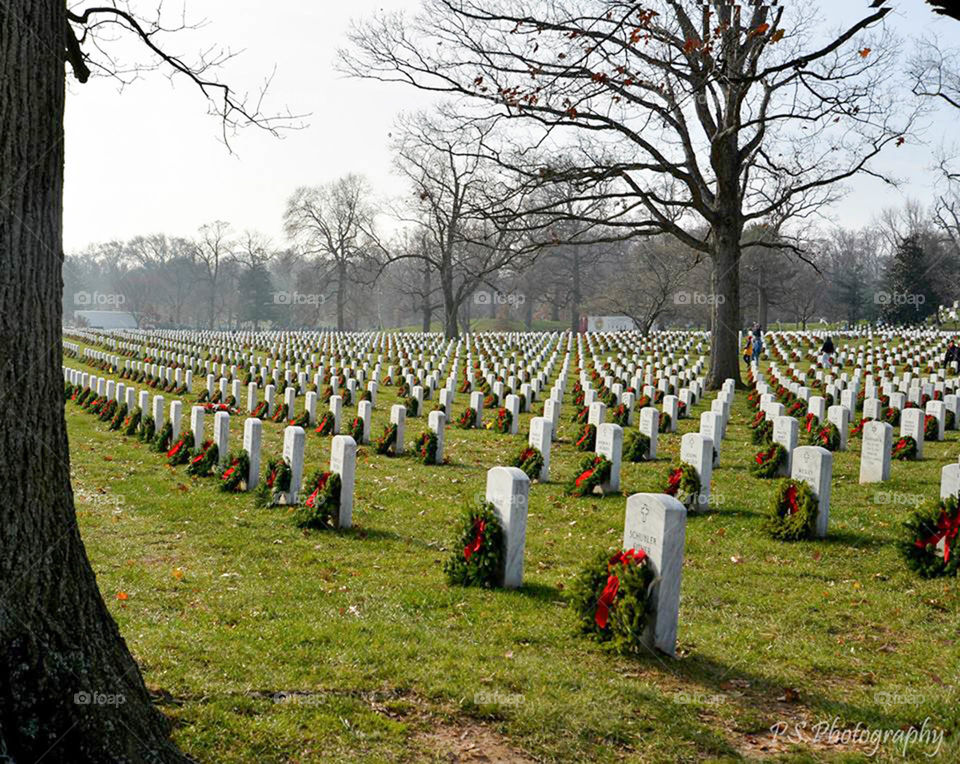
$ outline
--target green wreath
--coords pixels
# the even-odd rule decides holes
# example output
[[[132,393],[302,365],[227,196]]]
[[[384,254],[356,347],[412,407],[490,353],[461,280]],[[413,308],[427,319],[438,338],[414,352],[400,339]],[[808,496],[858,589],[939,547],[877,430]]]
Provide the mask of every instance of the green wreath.
[[[458,419],[457,426],[461,429],[467,430],[475,428],[476,423],[477,410],[473,408],[468,407]]]
[[[937,502],[917,510],[904,524],[904,537],[900,544],[900,550],[909,568],[922,577],[927,578],[952,575],[956,576],[960,567],[960,549],[956,548],[960,531],[960,507],[956,496],[950,496]]]
[[[249,456],[245,449],[238,452],[229,454],[226,467],[217,469],[217,473],[220,480],[220,490],[224,492],[238,492],[242,490],[240,485],[245,485],[248,479],[250,464]]]
[[[698,508],[701,485],[699,477],[692,465],[682,462],[670,466],[666,475],[666,485],[663,493],[674,497],[690,511]]]
[[[267,461],[264,473],[264,479],[259,483],[255,497],[255,506],[259,508],[277,505],[284,494],[289,491],[292,479],[292,468],[282,459]]]
[[[251,412],[249,417],[263,420],[266,416],[268,411],[268,405],[266,401],[260,401]]]
[[[398,432],[397,424],[393,423],[384,428],[382,435],[375,441],[375,453],[382,455],[390,453],[392,448],[392,453],[396,454],[396,444]]]
[[[636,463],[646,461],[649,459],[651,440],[644,434],[635,430],[629,430],[623,448],[623,459],[629,462]]]
[[[619,404],[612,409],[611,414],[612,422],[623,427],[627,427],[629,423],[630,409],[624,404]]]
[[[503,574],[504,558],[504,536],[502,527],[492,504],[487,502],[478,507],[468,507],[460,519],[456,538],[451,555],[444,564],[444,571],[450,584],[462,586],[477,586],[491,588],[498,585]]]
[[[160,453],[165,452],[170,448],[173,433],[172,422],[166,421],[164,426],[155,437],[151,448],[156,452]]]
[[[900,421],[900,410],[893,407],[887,407],[884,411],[881,420],[894,426],[898,426]]]
[[[918,448],[916,440],[909,436],[903,436],[893,442],[891,449],[891,454],[892,458],[902,461],[914,460],[917,456]]]
[[[109,431],[116,431],[120,429],[126,418],[128,410],[126,403],[123,403],[118,406],[111,420],[109,427]]]
[[[298,426],[304,428],[309,426],[310,421],[310,417],[309,412],[305,411],[298,416],[293,418],[288,422],[289,426]]]
[[[671,430],[671,425],[672,421],[671,417],[666,411],[661,412],[659,421],[658,430],[659,433],[669,433]]]
[[[142,411],[140,407],[135,407],[127,416],[124,421],[123,428],[124,435],[132,437],[138,435],[142,417]]]
[[[333,435],[335,430],[335,417],[333,412],[327,411],[323,416],[318,423],[318,426],[314,429],[315,433],[321,436],[326,436]]]
[[[409,396],[404,398],[403,402],[407,418],[408,417],[414,417],[418,416],[419,410],[419,403],[415,397]]]
[[[432,430],[428,429],[421,434],[416,442],[416,449],[422,463],[426,465],[433,465],[437,464],[437,454],[439,443],[437,434]]]
[[[581,632],[590,636],[603,644],[605,648],[618,653],[639,653],[643,647],[643,635],[653,615],[652,599],[650,595],[655,576],[644,550],[630,550],[613,553],[602,552],[582,570],[571,585],[570,600]]]
[[[300,528],[316,529],[339,528],[339,515],[341,492],[342,485],[340,475],[334,472],[318,471],[311,476],[305,487],[303,494],[309,492],[307,499],[291,510],[296,524]]]
[[[786,464],[788,455],[785,448],[780,443],[773,443],[769,448],[758,452],[754,457],[754,461],[751,465],[751,470],[754,475],[759,478],[766,479],[776,477],[780,468]]]
[[[751,440],[754,445],[759,445],[772,442],[773,426],[771,421],[765,419],[765,420],[752,430]]]
[[[939,434],[939,423],[937,417],[925,413],[924,420],[924,439],[928,441],[937,441]]]
[[[587,423],[583,425],[577,436],[575,446],[578,451],[587,452],[595,451],[597,430],[595,425]]]
[[[577,474],[566,484],[566,494],[574,497],[584,497],[592,494],[595,488],[599,487],[609,479],[612,463],[602,455],[597,455],[592,457],[588,457],[581,462]]]
[[[140,428],[138,436],[139,440],[146,443],[152,442],[156,434],[155,427],[155,422],[152,416],[147,415],[143,415],[141,419]]]
[[[205,477],[210,475],[219,458],[218,447],[212,441],[208,440],[203,442],[201,446],[190,451],[190,460],[187,469],[187,474],[198,477]]]
[[[947,409],[945,415],[945,430],[954,430],[956,423],[956,418],[953,411]]]
[[[510,434],[512,428],[513,416],[511,411],[502,407],[498,409],[497,414],[494,420],[491,424],[494,431],[503,434]]]
[[[288,414],[288,407],[286,403],[284,403],[276,410],[272,417],[270,417],[270,421],[276,423],[284,422],[287,418]]]
[[[98,417],[100,421],[109,422],[113,419],[118,407],[117,401],[113,400],[108,400],[101,408]]]
[[[511,466],[521,469],[528,477],[532,481],[539,480],[544,463],[544,456],[540,450],[531,446],[527,446],[521,450],[511,462]]]
[[[353,420],[350,426],[350,435],[358,445],[363,442],[363,436],[365,427],[364,418],[357,416]]]
[[[188,445],[188,437],[192,439],[192,435],[183,436],[166,451],[167,461],[168,465],[173,466],[178,466],[186,463],[190,457],[190,449]]]
[[[584,424],[588,421],[589,417],[589,407],[583,407],[576,412],[571,418],[572,422],[580,424]]]
[[[841,438],[839,430],[835,424],[831,422],[827,422],[816,428],[809,436],[808,441],[809,444],[823,447],[830,451],[836,451],[840,446]]]
[[[784,541],[793,541],[813,538],[818,511],[818,502],[810,487],[805,482],[786,478],[781,481],[773,500],[765,524],[765,529],[773,538]]]

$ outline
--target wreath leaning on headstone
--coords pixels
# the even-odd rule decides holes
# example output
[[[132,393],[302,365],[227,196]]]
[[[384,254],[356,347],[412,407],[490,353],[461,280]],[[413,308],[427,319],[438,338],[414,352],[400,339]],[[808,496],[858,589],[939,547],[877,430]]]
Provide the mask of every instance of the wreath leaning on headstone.
[[[659,421],[658,432],[661,433],[669,433],[671,430],[671,416],[666,412],[661,412]]]
[[[255,497],[255,506],[259,508],[277,505],[282,495],[289,491],[292,479],[292,470],[289,464],[283,459],[274,459],[267,462],[264,472],[264,479],[259,483]]]
[[[752,430],[752,444],[759,445],[772,442],[773,426],[771,420],[765,420]]]
[[[583,425],[578,434],[575,444],[577,450],[588,452],[595,450],[597,430],[595,425],[587,423]]]
[[[167,421],[161,429],[155,436],[150,448],[157,453],[165,453],[171,447],[173,435],[173,429],[171,421]]]
[[[238,492],[242,490],[241,486],[245,486],[248,478],[250,465],[249,455],[245,449],[229,454],[225,467],[217,470],[220,480],[220,490],[224,492]]]
[[[765,530],[774,538],[785,541],[792,541],[812,538],[818,510],[818,502],[809,486],[804,482],[786,478],[780,484],[772,502],[769,515],[765,524]]]
[[[511,461],[511,466],[521,469],[528,477],[531,481],[535,480],[539,480],[544,463],[544,458],[542,452],[538,449],[532,446],[528,446],[520,450],[515,458]]]
[[[334,413],[329,411],[324,413],[314,431],[317,435],[324,436],[328,436],[334,434],[336,420]]]
[[[956,549],[960,532],[960,507],[956,496],[950,496],[934,504],[918,509],[904,524],[904,537],[900,544],[900,549],[908,567],[924,578],[952,575],[957,575],[960,568],[960,549]]]
[[[866,423],[873,421],[873,418],[862,417],[857,424],[850,427],[849,434],[850,438],[858,438],[862,437],[863,430]]]
[[[836,425],[831,422],[827,422],[814,430],[809,437],[809,441],[810,445],[820,446],[830,451],[836,451],[840,446],[841,438],[839,430]]]
[[[601,455],[585,458],[581,463],[577,474],[567,483],[566,492],[569,496],[582,497],[592,494],[595,488],[600,486],[609,479],[612,462]]]
[[[351,423],[349,433],[357,444],[361,444],[362,443],[365,424],[362,417],[356,416]]]
[[[178,466],[186,463],[190,459],[189,454],[188,437],[192,439],[192,433],[182,437],[168,449],[166,453],[168,466]]]
[[[939,434],[939,423],[937,417],[928,414],[924,416],[924,440],[934,441],[938,440]]]
[[[667,473],[667,479],[666,486],[663,492],[675,498],[689,510],[697,509],[701,487],[699,476],[692,465],[681,462],[670,467]]]
[[[644,632],[653,614],[650,593],[655,577],[644,550],[631,549],[614,553],[602,552],[582,570],[571,586],[570,599],[581,632],[589,635],[603,644],[605,648],[618,653],[640,652]]]
[[[324,529],[338,527],[341,489],[342,485],[340,475],[336,473],[327,471],[316,471],[304,486],[304,494],[308,493],[307,498],[296,507],[291,509],[296,525],[301,528]]]
[[[424,465],[433,465],[437,464],[437,454],[439,442],[436,432],[428,429],[421,434],[415,444],[417,454]]]
[[[457,422],[457,426],[461,429],[467,430],[475,428],[477,411],[477,410],[469,406],[460,416]]]
[[[202,443],[200,447],[191,450],[189,464],[187,469],[187,473],[192,476],[199,477],[205,477],[209,475],[219,459],[218,447],[210,439]]]
[[[375,453],[383,455],[390,453],[396,453],[396,444],[398,432],[397,424],[391,422],[384,430],[381,436],[375,442]]]
[[[510,434],[512,428],[513,416],[511,411],[502,407],[498,409],[495,419],[489,426],[496,432],[502,434]]]
[[[449,583],[462,586],[477,586],[491,588],[497,586],[502,576],[504,560],[504,535],[502,527],[491,503],[487,502],[479,506],[468,507],[463,513],[459,523],[456,539],[452,547],[453,551],[443,567]]]
[[[779,443],[772,443],[769,448],[760,451],[754,456],[754,461],[751,465],[751,470],[754,475],[759,478],[766,479],[775,477],[782,466],[786,464],[787,460],[787,453],[785,448]]]
[[[630,430],[627,435],[623,447],[623,460],[634,463],[648,461],[650,452],[650,439],[644,434],[635,430]]]
[[[891,455],[893,459],[904,461],[912,460],[916,458],[918,449],[916,440],[909,436],[903,436],[893,442],[891,449]]]
[[[123,428],[123,432],[125,436],[132,437],[137,435],[139,430],[142,417],[142,411],[140,407],[135,407],[127,416],[124,421]],[[166,421],[164,428],[165,429],[169,426],[172,437],[172,424]]]

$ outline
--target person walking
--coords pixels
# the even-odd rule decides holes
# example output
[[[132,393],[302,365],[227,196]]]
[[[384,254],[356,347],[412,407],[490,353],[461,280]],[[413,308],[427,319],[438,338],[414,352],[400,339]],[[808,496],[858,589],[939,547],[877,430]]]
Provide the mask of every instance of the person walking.
[[[763,349],[763,342],[762,331],[759,323],[755,323],[752,338],[752,360],[758,363]]]
[[[835,348],[831,336],[827,336],[820,350],[820,359],[821,365],[826,366],[832,364],[832,358],[835,352]]]

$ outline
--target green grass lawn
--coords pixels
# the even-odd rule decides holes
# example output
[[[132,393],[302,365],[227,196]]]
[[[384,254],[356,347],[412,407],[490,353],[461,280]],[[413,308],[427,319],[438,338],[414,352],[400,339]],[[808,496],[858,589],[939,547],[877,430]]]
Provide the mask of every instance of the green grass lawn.
[[[104,596],[165,713],[175,721],[175,740],[188,754],[207,762],[402,761],[696,761],[770,757],[796,761],[868,761],[871,744],[814,740],[817,725],[893,731],[925,721],[947,732],[936,760],[960,761],[957,737],[958,591],[956,580],[921,581],[907,570],[895,546],[914,497],[937,498],[940,466],[957,459],[959,434],[925,448],[924,462],[894,464],[890,483],[859,487],[859,441],[835,456],[829,539],[787,544],[769,539],[760,528],[776,483],[752,478],[747,393],[739,391],[712,485],[717,507],[688,519],[677,658],[612,656],[578,634],[564,591],[585,562],[622,539],[626,494],[660,489],[683,432],[694,431],[712,393],[672,435],[661,436],[658,462],[623,466],[622,495],[572,500],[562,490],[583,455],[574,450],[569,392],[551,467],[553,482],[531,487],[524,587],[517,591],[468,590],[447,586],[442,571],[461,507],[483,493],[486,468],[505,463],[525,442],[529,415],[521,415],[520,437],[448,428],[445,466],[424,467],[411,457],[387,458],[359,449],[353,529],[341,532],[302,532],[283,509],[254,509],[252,495],[222,495],[213,479],[192,479],[146,448],[66,403],[79,523]],[[304,475],[328,463],[330,440],[309,432]],[[382,386],[371,433],[381,433],[396,393]],[[264,460],[281,452],[282,425],[264,422]],[[902,760],[901,751],[888,743],[872,760]],[[427,426],[423,418],[407,420],[408,444]],[[907,758],[922,761],[933,747],[913,744]],[[239,449],[243,416],[231,422],[231,442]],[[458,393],[454,418],[467,406],[468,396]]]

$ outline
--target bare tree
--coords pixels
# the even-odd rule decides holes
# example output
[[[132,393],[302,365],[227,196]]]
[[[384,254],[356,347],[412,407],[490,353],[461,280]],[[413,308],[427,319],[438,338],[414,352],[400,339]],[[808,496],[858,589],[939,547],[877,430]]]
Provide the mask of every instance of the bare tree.
[[[215,221],[200,227],[199,238],[194,241],[194,257],[201,270],[201,277],[207,288],[207,303],[208,329],[216,328],[217,308],[221,271],[227,262],[231,259],[234,243],[231,237],[230,224],[224,221]]]
[[[448,338],[459,334],[459,313],[464,302],[480,286],[508,266],[516,267],[532,258],[532,250],[522,232],[503,224],[502,210],[511,205],[523,206],[506,179],[495,172],[484,156],[483,141],[490,128],[489,124],[447,125],[443,116],[429,116],[422,113],[401,120],[398,139],[395,144],[397,170],[408,181],[412,192],[404,213],[406,222],[416,227],[427,238],[424,244],[392,252],[385,251],[385,262],[412,259],[423,260],[437,273],[444,312],[444,330]]]
[[[596,302],[597,306],[632,318],[640,331],[648,334],[658,320],[707,296],[693,290],[683,289],[688,275],[700,262],[699,254],[664,236],[647,238],[633,243],[625,256],[617,259]]]
[[[648,5],[590,0],[560,0],[548,4],[503,0],[424,0],[422,13],[412,19],[388,12],[353,28],[350,48],[341,52],[342,68],[356,77],[408,83],[423,89],[456,95],[506,124],[520,122],[530,145],[562,146],[563,171],[551,163],[530,170],[531,181],[554,177],[579,179],[590,196],[589,180],[615,181],[611,195],[620,207],[615,218],[599,221],[628,235],[666,232],[712,259],[715,303],[709,385],[717,388],[726,377],[740,378],[736,342],[740,316],[739,273],[741,235],[746,224],[765,220],[790,202],[798,212],[835,196],[834,183],[871,170],[869,164],[887,146],[899,140],[912,123],[909,116],[899,120],[884,80],[897,48],[888,35],[874,39],[865,33],[890,11],[876,8],[825,43],[813,27],[808,8],[798,3],[786,8],[757,0],[741,5],[719,0],[659,0]],[[776,241],[771,248],[791,248],[792,244]]]
[[[321,282],[332,286],[336,297],[336,312],[337,330],[345,330],[345,308],[352,270],[370,252],[369,237],[373,229],[374,213],[370,203],[371,192],[368,183],[362,176],[350,174],[325,185],[298,188],[288,201],[284,219],[287,236],[300,245],[305,255],[317,256],[318,274]]]

